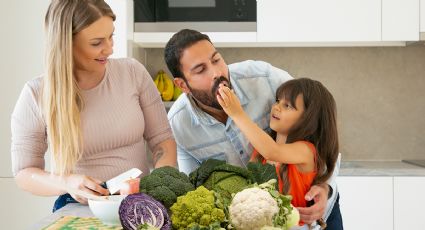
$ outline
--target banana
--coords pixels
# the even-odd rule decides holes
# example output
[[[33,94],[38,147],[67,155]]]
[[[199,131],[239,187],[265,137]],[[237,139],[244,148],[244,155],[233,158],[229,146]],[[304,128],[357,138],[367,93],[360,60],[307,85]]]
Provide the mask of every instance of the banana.
[[[157,88],[158,86],[159,78],[157,75],[154,80],[154,83]]]
[[[154,82],[160,94],[162,94],[160,93],[164,90],[163,73],[164,73],[161,69],[157,74],[154,80]]]
[[[173,98],[174,90],[174,86],[173,82],[170,78],[166,73],[162,72],[162,75],[164,86],[163,90],[161,92],[162,99],[165,101],[169,101]]]
[[[177,99],[181,94],[182,92],[180,88],[176,86],[174,86],[174,88],[173,99],[172,99],[173,101],[177,100]]]

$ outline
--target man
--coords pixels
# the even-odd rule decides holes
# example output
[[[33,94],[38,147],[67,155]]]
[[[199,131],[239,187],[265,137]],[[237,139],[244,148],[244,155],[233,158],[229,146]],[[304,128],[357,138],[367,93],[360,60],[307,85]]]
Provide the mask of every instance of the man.
[[[245,166],[248,162],[253,149],[247,140],[217,102],[216,97],[219,85],[223,84],[234,90],[244,109],[260,128],[265,130],[269,128],[270,111],[275,99],[275,93],[278,86],[282,83],[293,78],[287,72],[260,61],[246,61],[227,66],[219,52],[215,49],[208,36],[193,30],[186,29],[178,32],[169,40],[165,48],[165,60],[169,69],[174,77],[174,83],[184,92],[173,105],[169,111],[168,116],[177,144],[178,161],[179,169],[185,173],[189,173],[199,166],[202,161],[211,158],[225,160],[229,163],[240,166]],[[307,208],[299,208],[301,219],[306,223],[311,223],[323,217],[328,220],[328,229],[342,229],[342,222],[338,202],[338,194],[336,188],[335,178],[338,173],[339,167],[339,162],[329,184],[312,186],[306,197],[307,201],[314,200],[315,204]],[[328,208],[325,213],[326,205]]]

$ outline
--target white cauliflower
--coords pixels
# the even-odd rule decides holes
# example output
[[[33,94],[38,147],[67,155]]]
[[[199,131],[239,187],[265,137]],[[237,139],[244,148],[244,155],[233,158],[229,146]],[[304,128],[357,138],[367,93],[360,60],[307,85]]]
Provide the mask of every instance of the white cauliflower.
[[[257,187],[245,189],[235,195],[229,207],[230,220],[233,227],[234,227],[238,230],[257,230],[264,226],[273,226],[273,218],[279,211],[278,205],[275,199],[271,196],[269,192],[263,190]]]

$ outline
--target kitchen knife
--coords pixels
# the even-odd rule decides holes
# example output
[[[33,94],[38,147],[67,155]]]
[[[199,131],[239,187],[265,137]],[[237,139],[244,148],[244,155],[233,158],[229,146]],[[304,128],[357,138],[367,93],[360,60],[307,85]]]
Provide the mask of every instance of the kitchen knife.
[[[125,181],[136,178],[142,174],[142,171],[136,168],[133,168],[129,170],[105,182],[106,183],[106,187],[109,191],[111,195],[115,194],[117,192],[122,188]]]

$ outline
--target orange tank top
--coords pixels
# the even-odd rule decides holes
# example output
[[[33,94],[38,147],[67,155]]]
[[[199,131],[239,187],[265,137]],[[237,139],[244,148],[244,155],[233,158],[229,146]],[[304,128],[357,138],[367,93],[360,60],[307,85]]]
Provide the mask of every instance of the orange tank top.
[[[300,172],[294,164],[287,164],[287,177],[289,181],[289,190],[288,194],[292,195],[292,200],[291,202],[293,206],[298,207],[306,207],[307,203],[305,199],[305,194],[309,191],[313,181],[318,171],[315,170],[311,172]],[[280,170],[282,164],[278,164],[280,165],[276,165],[276,171],[278,178],[279,188],[279,192],[282,193],[283,191],[283,184],[284,184]],[[311,143],[306,141],[300,141],[308,145],[314,155],[314,162],[316,162],[316,155],[317,155],[315,146]],[[251,156],[251,161],[252,161],[260,156],[256,149],[253,149],[253,152]],[[263,157],[262,162],[263,164],[267,163]]]

